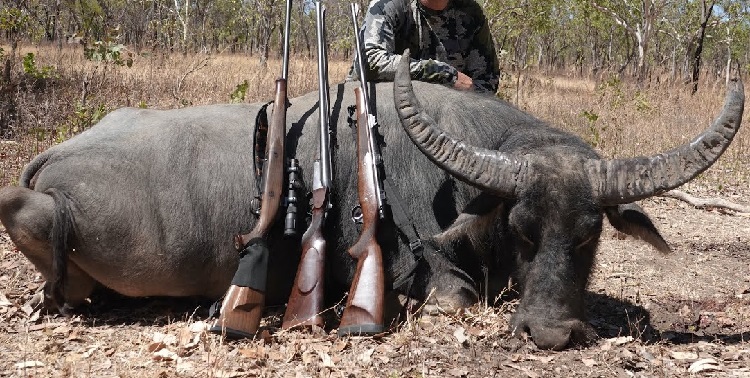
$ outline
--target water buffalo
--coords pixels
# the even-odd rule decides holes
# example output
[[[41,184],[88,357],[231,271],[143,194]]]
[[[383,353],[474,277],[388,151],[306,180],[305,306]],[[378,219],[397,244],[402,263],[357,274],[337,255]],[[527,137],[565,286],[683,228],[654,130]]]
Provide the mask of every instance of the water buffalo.
[[[379,82],[371,92],[381,126],[385,172],[428,247],[409,281],[399,290],[421,301],[429,296],[430,302],[450,310],[477,302],[478,282],[484,282],[483,270],[488,272],[491,295],[497,294],[511,273],[520,287],[521,301],[512,322],[518,331],[528,331],[540,348],[562,348],[588,331],[583,318],[583,296],[601,231],[603,213],[617,229],[647,241],[662,252],[670,248],[640,208],[631,203],[684,183],[712,164],[731,141],[740,124],[744,99],[741,83],[734,83],[723,111],[711,128],[689,144],[653,157],[602,161],[593,149],[576,136],[554,128],[496,98],[459,92],[439,85],[417,82],[411,84],[401,71],[396,84]],[[229,285],[238,260],[231,237],[252,227],[251,199],[257,194],[251,159],[252,123],[262,104],[208,105],[175,110],[123,109],[112,112],[91,129],[38,155],[24,170],[18,187],[0,188],[0,220],[19,249],[48,280],[47,291],[62,298],[66,306],[78,306],[98,284],[128,296],[189,296],[220,297]],[[331,89],[333,129],[335,133],[333,207],[326,224],[329,252],[327,260],[328,282],[334,287],[348,287],[355,266],[345,250],[356,241],[358,229],[349,218],[357,200],[354,140],[346,121],[355,83],[343,83]],[[312,93],[289,100],[287,151],[301,161],[306,182],[310,182],[315,147],[317,93]],[[291,285],[299,252],[293,241],[285,242],[279,228],[271,234],[268,302],[284,303]],[[386,223],[379,234],[389,283],[398,275],[411,253],[403,237]]]

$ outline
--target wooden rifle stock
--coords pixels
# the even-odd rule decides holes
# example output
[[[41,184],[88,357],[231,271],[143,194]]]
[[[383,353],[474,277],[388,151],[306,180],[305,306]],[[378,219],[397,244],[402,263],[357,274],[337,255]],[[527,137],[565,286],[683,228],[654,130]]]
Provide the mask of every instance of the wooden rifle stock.
[[[249,233],[235,236],[235,246],[240,252],[240,264],[221,305],[220,315],[209,331],[232,338],[253,337],[259,327],[265,300],[266,277],[269,251],[265,239],[276,219],[283,191],[285,154],[284,149],[286,129],[287,87],[286,78],[278,78],[276,82],[276,89],[272,119],[268,132],[266,161],[263,168],[261,202],[261,206],[259,218],[253,229]]]
[[[384,306],[384,276],[381,249],[377,240],[378,223],[380,219],[380,208],[377,200],[379,188],[376,178],[375,152],[371,148],[371,130],[368,120],[369,114],[365,112],[363,88],[355,88],[357,123],[357,140],[358,194],[362,216],[363,228],[357,241],[347,252],[357,260],[357,266],[345,309],[340,324],[338,332],[339,336],[354,334],[374,334],[383,332],[384,328],[383,320]]]
[[[325,326],[321,315],[324,298],[324,287],[323,280],[325,263],[326,243],[323,231],[327,201],[327,188],[320,188],[313,191],[312,220],[302,239],[302,253],[297,273],[282,323],[283,330],[296,327]]]

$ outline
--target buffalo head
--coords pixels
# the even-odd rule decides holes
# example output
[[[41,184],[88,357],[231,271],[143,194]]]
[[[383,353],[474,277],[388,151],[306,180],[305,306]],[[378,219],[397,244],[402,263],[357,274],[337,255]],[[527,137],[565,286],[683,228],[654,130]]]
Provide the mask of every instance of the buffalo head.
[[[744,103],[742,82],[733,81],[723,111],[710,127],[688,144],[654,156],[623,159],[603,159],[581,139],[536,120],[529,122],[527,116],[519,116],[520,111],[504,103],[508,118],[524,120],[509,129],[496,149],[486,149],[470,145],[446,133],[422,108],[413,91],[409,75],[407,53],[401,60],[394,84],[394,100],[401,123],[414,144],[434,163],[457,178],[489,194],[503,199],[495,213],[500,252],[509,257],[500,262],[509,266],[522,299],[511,321],[514,333],[529,333],[540,348],[562,349],[572,341],[584,338],[590,333],[590,327],[584,320],[583,299],[601,233],[604,214],[615,228],[646,241],[662,252],[669,252],[669,247],[649,219],[634,202],[659,194],[684,184],[712,165],[729,145],[740,126]]]

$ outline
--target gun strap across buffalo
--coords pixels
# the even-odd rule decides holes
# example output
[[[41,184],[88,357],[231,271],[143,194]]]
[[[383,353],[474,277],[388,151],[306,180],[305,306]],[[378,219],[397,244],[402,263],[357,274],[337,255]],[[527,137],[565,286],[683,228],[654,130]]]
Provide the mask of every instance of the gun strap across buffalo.
[[[394,281],[393,287],[398,288],[411,281],[412,276],[418,264],[418,261],[422,259],[425,246],[420,237],[416,227],[408,212],[403,207],[403,201],[397,190],[388,177],[383,180],[384,189],[388,196],[392,219],[400,235],[404,241],[410,248],[411,254],[405,254],[399,258],[395,258],[391,267]]]

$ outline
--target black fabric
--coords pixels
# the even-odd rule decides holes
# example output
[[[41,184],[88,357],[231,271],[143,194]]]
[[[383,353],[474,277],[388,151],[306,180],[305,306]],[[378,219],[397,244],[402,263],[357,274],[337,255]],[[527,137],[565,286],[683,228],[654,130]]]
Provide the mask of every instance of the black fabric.
[[[267,274],[269,254],[269,249],[264,239],[260,238],[256,238],[249,241],[240,252],[240,262],[232,281],[232,285],[243,287],[249,287],[255,290],[265,292],[267,283]]]

